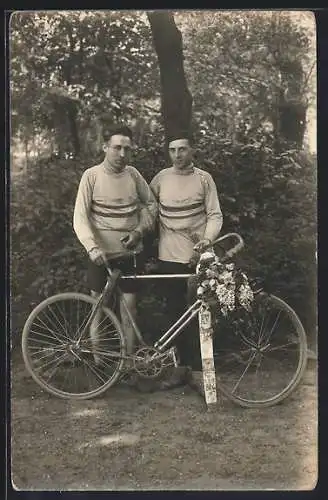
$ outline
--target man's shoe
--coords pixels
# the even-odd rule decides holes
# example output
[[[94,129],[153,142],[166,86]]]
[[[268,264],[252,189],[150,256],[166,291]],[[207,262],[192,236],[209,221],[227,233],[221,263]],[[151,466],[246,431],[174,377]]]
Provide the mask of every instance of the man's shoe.
[[[179,367],[174,367],[170,376],[166,379],[162,380],[159,384],[159,390],[165,390],[170,389],[181,386],[187,384],[190,378],[190,375],[191,371],[189,367],[183,366],[177,366]]]

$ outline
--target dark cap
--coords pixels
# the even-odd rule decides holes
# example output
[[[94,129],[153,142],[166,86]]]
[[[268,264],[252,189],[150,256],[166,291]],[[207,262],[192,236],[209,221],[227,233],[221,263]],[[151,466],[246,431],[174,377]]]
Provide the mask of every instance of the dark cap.
[[[167,137],[168,143],[172,142],[173,141],[181,139],[185,139],[189,141],[190,145],[192,141],[192,136],[190,132],[189,131],[185,131],[181,130],[179,131],[175,131],[171,133],[169,133]]]

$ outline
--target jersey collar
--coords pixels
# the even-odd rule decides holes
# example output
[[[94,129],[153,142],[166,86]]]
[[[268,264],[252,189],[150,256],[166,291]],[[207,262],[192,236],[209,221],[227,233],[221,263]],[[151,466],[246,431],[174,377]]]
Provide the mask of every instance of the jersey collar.
[[[186,168],[182,170],[180,170],[173,166],[173,169],[176,174],[181,175],[189,175],[194,172],[194,164],[192,161],[189,166]]]

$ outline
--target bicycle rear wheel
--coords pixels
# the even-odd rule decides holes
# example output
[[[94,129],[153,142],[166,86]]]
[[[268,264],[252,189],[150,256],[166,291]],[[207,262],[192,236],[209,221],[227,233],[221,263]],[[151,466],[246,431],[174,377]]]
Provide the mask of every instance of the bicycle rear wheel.
[[[254,408],[271,406],[280,402],[290,395],[299,383],[306,367],[307,355],[307,343],[305,331],[296,313],[287,303],[275,296],[261,292],[255,296],[252,311],[239,310],[233,320],[220,317],[214,335],[213,343],[214,347],[214,361],[219,390],[236,403],[244,407]]]
[[[90,328],[84,329],[97,303],[95,299],[80,293],[68,293],[51,296],[39,304],[30,314],[25,324],[22,335],[22,351],[25,364],[28,371],[35,381],[44,389],[53,395],[63,398],[78,399],[86,399],[98,396],[114,384],[120,376],[126,352],[126,342],[120,323],[115,315],[110,309],[102,307],[100,311],[100,318],[97,322],[96,335],[90,336]]]

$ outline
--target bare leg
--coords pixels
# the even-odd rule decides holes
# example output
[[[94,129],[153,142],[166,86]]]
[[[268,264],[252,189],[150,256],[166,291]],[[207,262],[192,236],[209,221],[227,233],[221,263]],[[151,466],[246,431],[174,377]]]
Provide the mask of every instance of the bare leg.
[[[101,312],[99,309],[96,314],[93,320],[90,325],[90,336],[93,348],[97,353],[97,351],[99,343],[98,331],[99,325],[101,321]],[[94,354],[94,359],[96,364],[99,364],[101,360],[100,356],[96,354]],[[92,291],[91,292],[91,296],[96,299],[98,298],[100,294],[98,292]]]
[[[125,332],[127,340],[127,354],[132,354],[134,350],[135,344],[135,333],[132,326],[128,316],[125,311],[125,310],[121,301],[120,306],[120,310],[121,320],[124,333]],[[134,320],[136,320],[137,313],[136,304],[136,294],[128,293],[124,293],[123,296],[127,306],[129,309]]]

